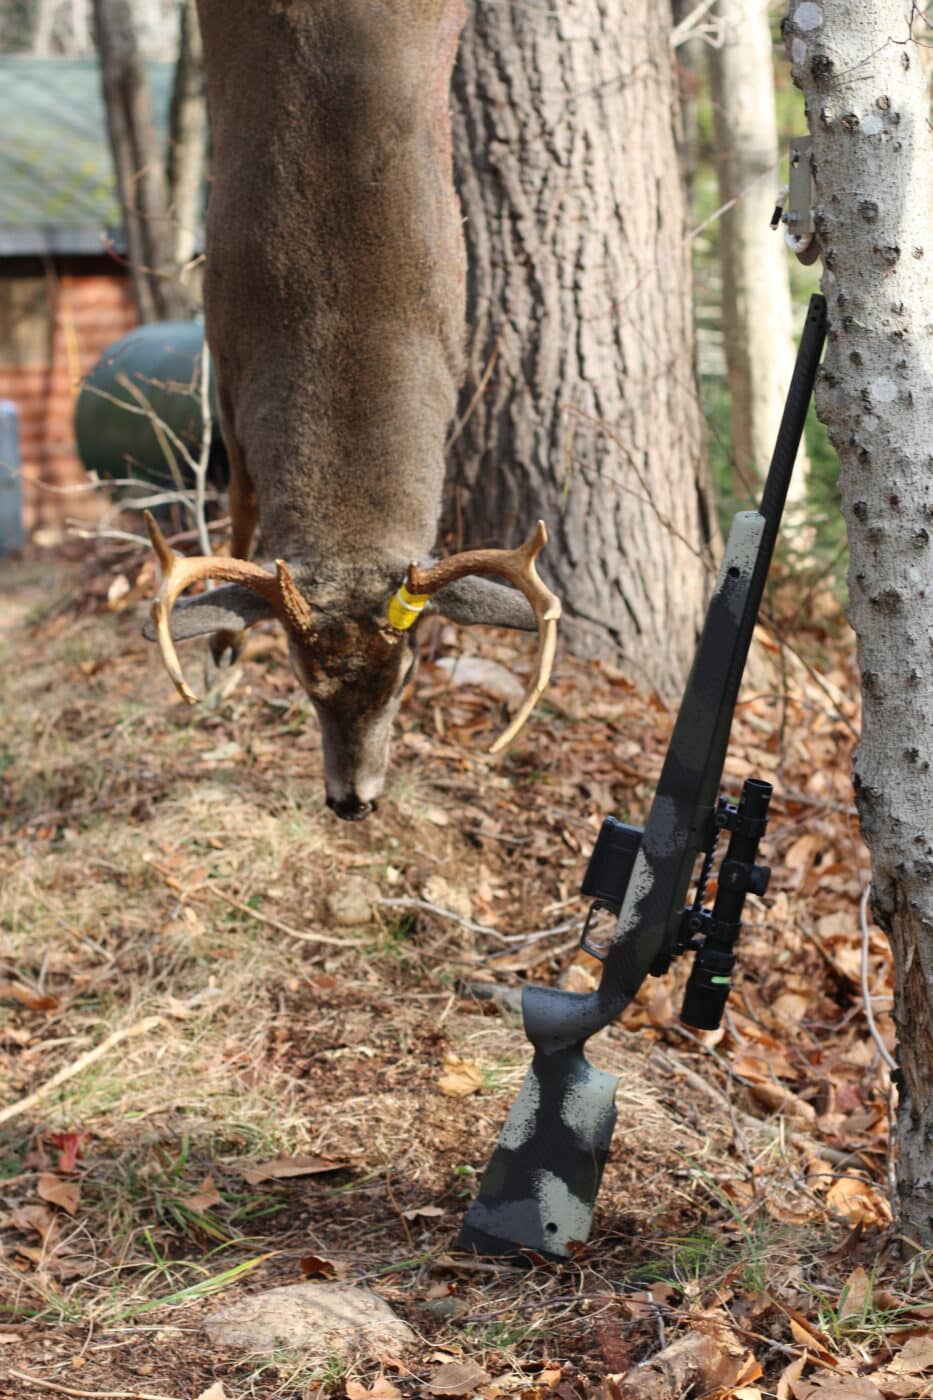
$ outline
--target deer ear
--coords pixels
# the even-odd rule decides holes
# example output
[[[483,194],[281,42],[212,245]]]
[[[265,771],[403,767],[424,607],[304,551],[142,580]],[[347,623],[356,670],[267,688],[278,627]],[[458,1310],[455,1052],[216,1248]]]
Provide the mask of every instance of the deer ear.
[[[480,624],[529,631],[536,631],[537,621],[535,613],[526,597],[517,590],[476,575],[471,575],[446,585],[435,594],[429,607],[430,611],[440,613],[453,621],[466,625]]]
[[[226,584],[194,597],[179,599],[171,615],[170,625],[172,639],[179,641],[223,631],[236,632],[277,615],[272,605],[251,589],[238,584]],[[150,616],[142,626],[142,634],[149,641],[156,641],[155,624]]]

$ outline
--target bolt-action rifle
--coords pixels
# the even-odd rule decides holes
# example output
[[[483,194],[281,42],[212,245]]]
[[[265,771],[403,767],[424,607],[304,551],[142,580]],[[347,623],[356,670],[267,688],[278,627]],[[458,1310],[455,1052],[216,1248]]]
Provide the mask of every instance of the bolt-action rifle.
[[[695,954],[680,1018],[691,1027],[715,1029],[726,1005],[745,896],[765,893],[770,870],[756,863],[757,847],[765,829],[771,786],[763,780],[747,779],[739,803],[732,805],[718,794],[736,702],[826,332],[826,303],[819,295],[812,297],[759,510],[736,513],[645,829],[605,818],[581,890],[593,899],[580,944],[601,959],[604,968],[597,990],[581,994],[550,987],[525,986],[522,1001],[524,1029],[534,1049],[533,1061],[460,1231],[458,1246],[486,1254],[516,1254],[525,1249],[553,1258],[569,1258],[577,1242],[586,1241],[615,1122],[616,1076],[590,1065],[584,1054],[585,1040],[620,1016],[648,974],[663,975],[676,955]],[[618,916],[615,931],[604,953],[589,941],[590,922],[601,909]],[[728,831],[728,847],[717,876],[718,891],[711,911],[704,907],[705,889],[713,871],[717,839]],[[696,895],[689,908],[684,903],[699,860]]]

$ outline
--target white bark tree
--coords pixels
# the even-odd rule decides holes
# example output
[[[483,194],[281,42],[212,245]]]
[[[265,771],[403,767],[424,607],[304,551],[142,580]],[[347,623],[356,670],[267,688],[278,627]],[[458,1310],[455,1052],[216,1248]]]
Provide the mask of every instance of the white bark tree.
[[[816,404],[840,459],[842,502],[850,539],[850,617],[857,636],[864,708],[863,729],[855,764],[855,785],[862,829],[872,855],[872,909],[891,942],[895,964],[899,1070],[898,1177],[902,1229],[933,1246],[933,677],[933,275],[933,150],[927,82],[911,35],[911,0],[837,0],[830,6],[791,0],[784,25],[795,79],[804,92],[814,151],[816,225],[823,259],[823,288],[829,304],[830,339]]]
[[[718,0],[715,11],[720,23],[720,42],[710,48],[710,77],[716,147],[715,154],[721,203],[736,200],[721,220],[719,235],[723,298],[723,328],[731,409],[733,459],[742,473],[754,481],[767,472],[795,359],[796,329],[793,324],[787,252],[782,235],[769,228],[779,179],[779,152],[774,93],[774,66],[767,0]],[[801,447],[788,496],[790,506],[805,503],[808,461]]]

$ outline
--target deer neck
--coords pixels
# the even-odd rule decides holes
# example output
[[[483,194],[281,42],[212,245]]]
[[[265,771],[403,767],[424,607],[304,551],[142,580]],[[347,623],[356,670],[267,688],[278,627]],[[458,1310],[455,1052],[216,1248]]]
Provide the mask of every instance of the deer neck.
[[[205,298],[207,332],[215,353],[224,435],[257,494],[265,553],[323,563],[327,572],[365,556],[393,568],[431,552],[441,500],[445,440],[461,373],[464,306],[464,249],[451,169],[448,85],[464,8],[459,0],[225,0],[199,0],[214,145],[213,179],[208,211]]]

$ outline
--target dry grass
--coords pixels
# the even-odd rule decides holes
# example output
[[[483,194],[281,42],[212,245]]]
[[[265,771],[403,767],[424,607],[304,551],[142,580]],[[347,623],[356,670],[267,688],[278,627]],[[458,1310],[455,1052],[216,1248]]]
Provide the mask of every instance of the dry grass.
[[[795,1347],[782,1306],[807,1310],[840,1348],[884,1349],[892,1327],[876,1307],[858,1335],[833,1317],[844,1278],[862,1258],[902,1301],[923,1288],[922,1262],[899,1263],[894,1241],[865,1227],[850,1238],[808,1171],[816,1115],[801,1149],[790,1127],[776,1128],[728,1069],[676,1035],[668,987],[646,989],[631,1030],[615,1027],[593,1042],[593,1060],[619,1074],[619,1123],[591,1250],[572,1268],[526,1272],[450,1259],[446,1249],[525,1069],[526,1046],[514,1022],[457,991],[462,978],[553,978],[567,967],[566,934],[503,958],[498,943],[420,913],[336,923],[332,896],[363,880],[386,895],[423,895],[432,880],[472,899],[475,918],[513,933],[563,920],[602,809],[638,810],[651,783],[631,771],[662,746],[666,719],[609,674],[588,674],[585,704],[567,662],[542,728],[496,769],[479,752],[489,700],[451,694],[426,669],[405,719],[389,792],[378,819],[358,826],[337,825],[323,807],[316,734],[272,634],[258,634],[240,684],[194,713],[175,703],[131,615],[88,610],[84,574],[66,570],[50,590],[44,572],[3,571],[0,796],[7,814],[0,919],[0,975],[50,999],[45,1010],[8,1000],[0,1010],[6,1101],[26,1095],[117,1030],[155,1020],[0,1131],[5,1243],[0,1289],[14,1366],[95,1391],[119,1383],[192,1396],[221,1375],[233,1396],[307,1396],[348,1378],[285,1356],[257,1363],[206,1354],[199,1320],[213,1296],[300,1278],[298,1259],[312,1252],[376,1287],[425,1339],[419,1375],[434,1352],[476,1356],[507,1388],[530,1388],[550,1357],[575,1395],[657,1345],[702,1306],[731,1306],[772,1376]],[[262,1160],[302,1151],[339,1162],[333,1174],[250,1185],[242,1173]],[[48,1206],[39,1229],[28,1225],[41,1170],[76,1181],[81,1200],[73,1215]],[[481,1067],[483,1091],[456,1101],[437,1090],[444,1057],[453,1053]],[[883,1180],[885,1158],[870,1148],[854,1161],[866,1180]],[[761,914],[749,950],[765,967],[773,939]],[[74,1172],[59,1170],[65,1135],[82,1135]],[[833,778],[812,800],[822,811],[848,790]],[[623,1300],[653,1287],[655,1302],[633,1315]],[[762,721],[745,738],[764,747]],[[442,1215],[402,1216],[427,1204]],[[217,1195],[197,1199],[207,1176]]]

